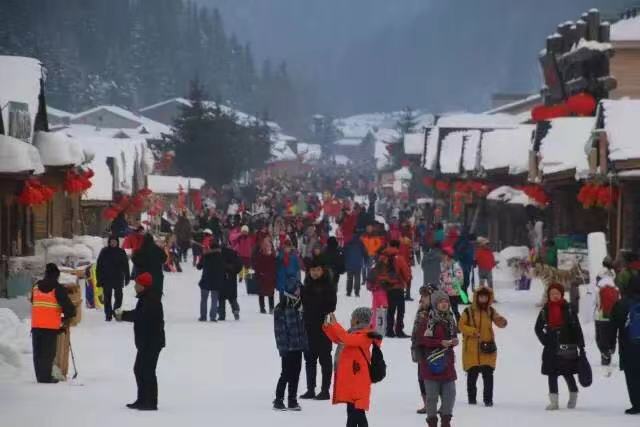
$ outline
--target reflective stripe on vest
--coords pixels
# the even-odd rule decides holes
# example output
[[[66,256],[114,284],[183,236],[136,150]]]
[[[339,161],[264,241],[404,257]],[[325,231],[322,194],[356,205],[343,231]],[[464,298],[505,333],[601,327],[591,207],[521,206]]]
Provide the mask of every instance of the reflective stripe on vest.
[[[41,292],[38,287],[35,287],[33,291],[32,320],[32,328],[48,329],[52,329],[56,330],[61,328],[62,324],[61,315],[62,317],[62,310],[56,299],[55,290],[53,290],[47,293]]]

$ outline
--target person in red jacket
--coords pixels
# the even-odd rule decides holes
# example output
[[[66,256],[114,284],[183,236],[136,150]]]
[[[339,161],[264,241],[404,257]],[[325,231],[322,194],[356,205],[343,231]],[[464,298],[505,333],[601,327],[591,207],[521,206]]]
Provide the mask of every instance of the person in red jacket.
[[[387,257],[392,263],[394,280],[392,280],[387,289],[388,304],[386,337],[410,338],[404,331],[405,299],[405,291],[409,286],[412,280],[411,270],[408,264],[399,252],[400,242],[396,240],[391,242],[389,247],[383,251],[383,255]]]
[[[479,270],[479,283],[483,286],[487,286],[493,289],[492,269],[496,267],[496,261],[493,252],[489,246],[489,240],[478,236],[475,254],[475,260]]]

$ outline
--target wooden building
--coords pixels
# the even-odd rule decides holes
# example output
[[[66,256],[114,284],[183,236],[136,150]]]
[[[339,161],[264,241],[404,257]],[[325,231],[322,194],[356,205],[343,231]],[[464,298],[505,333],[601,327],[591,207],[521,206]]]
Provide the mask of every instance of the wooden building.
[[[611,97],[617,99],[628,97],[638,99],[640,96],[640,9],[626,11],[623,15],[622,19],[611,26],[611,41],[616,53],[610,62],[611,74],[616,77],[618,84],[618,88],[611,93]]]

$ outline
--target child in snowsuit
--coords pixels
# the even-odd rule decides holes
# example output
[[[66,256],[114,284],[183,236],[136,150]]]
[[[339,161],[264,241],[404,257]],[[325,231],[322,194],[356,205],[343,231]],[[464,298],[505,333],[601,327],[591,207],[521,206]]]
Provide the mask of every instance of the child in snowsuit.
[[[615,273],[611,274],[601,273],[596,284],[597,289],[595,301],[595,322],[596,342],[601,355],[601,364],[604,366],[609,366],[616,347],[616,339],[614,327],[610,321],[610,317],[614,306],[620,298],[620,293],[614,281]]]
[[[425,319],[421,320],[417,328],[417,341],[418,345],[425,355],[420,361],[420,374],[425,383],[427,418],[428,427],[437,427],[438,421],[437,416],[440,415],[442,427],[450,427],[456,395],[456,389],[455,382],[457,378],[455,367],[455,356],[453,348],[458,345],[456,320],[450,309],[449,297],[443,291],[435,291],[431,297],[431,309]],[[442,405],[438,408],[438,400]]]
[[[366,412],[369,408],[371,391],[371,380],[368,366],[371,359],[371,347],[374,343],[379,344],[383,336],[372,331],[369,327],[372,315],[371,309],[367,307],[361,307],[354,310],[351,317],[351,327],[347,332],[336,320],[333,314],[329,315],[328,320],[323,326],[323,330],[329,339],[338,345],[335,357],[335,375],[333,397],[333,404],[347,403],[347,427],[368,427]]]
[[[489,240],[482,237],[478,237],[477,242],[477,246],[475,252],[475,261],[478,267],[479,273],[479,281],[481,286],[487,286],[493,289],[493,280],[492,271],[496,265],[495,257],[489,245]],[[473,290],[473,283],[472,288]]]
[[[417,332],[418,326],[427,319],[431,308],[431,295],[437,288],[433,285],[422,285],[419,291],[420,296],[418,310],[414,322],[411,338],[411,354],[413,362],[419,364],[420,360],[425,357],[421,349],[417,343],[418,339]],[[418,364],[418,380],[423,406],[416,411],[419,414],[426,414],[426,392],[424,383],[421,377]]]

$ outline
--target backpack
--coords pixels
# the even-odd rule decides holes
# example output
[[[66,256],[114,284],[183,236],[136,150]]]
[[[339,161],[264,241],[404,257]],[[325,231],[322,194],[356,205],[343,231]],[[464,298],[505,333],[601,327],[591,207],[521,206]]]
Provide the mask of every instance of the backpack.
[[[618,300],[620,295],[618,289],[612,286],[604,286],[599,290],[600,305],[603,315],[608,319],[615,304]]]
[[[636,344],[640,344],[640,303],[635,303],[630,306],[627,322],[628,332],[628,337],[631,342]]]
[[[369,371],[370,378],[372,383],[377,383],[382,381],[386,376],[386,363],[384,359],[383,354],[379,346],[375,342],[372,346],[371,357],[371,361],[369,362],[363,350],[360,347],[360,351],[362,352],[363,356],[367,362]]]

